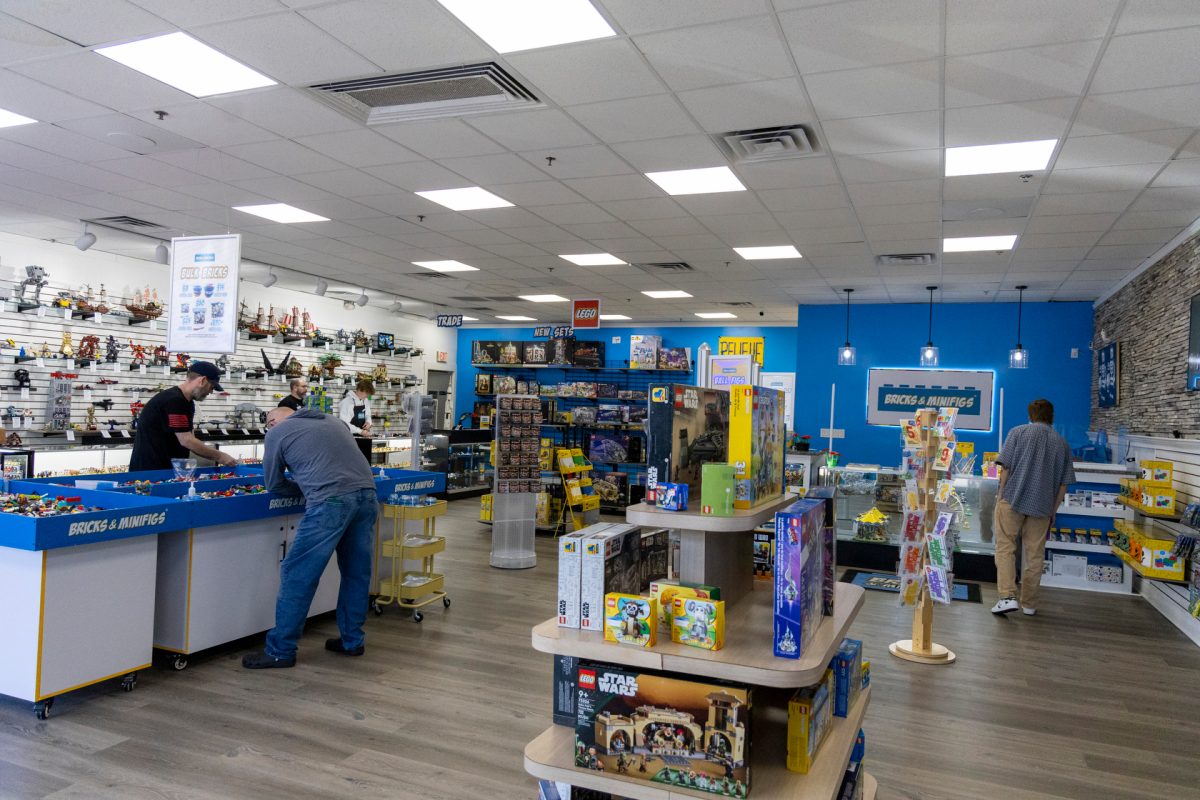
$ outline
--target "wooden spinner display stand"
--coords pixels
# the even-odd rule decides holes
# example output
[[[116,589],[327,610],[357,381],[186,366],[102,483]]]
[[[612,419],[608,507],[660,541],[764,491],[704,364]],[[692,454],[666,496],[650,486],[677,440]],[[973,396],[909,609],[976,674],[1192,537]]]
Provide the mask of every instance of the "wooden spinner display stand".
[[[949,665],[957,659],[955,653],[944,646],[933,641],[933,602],[930,598],[928,587],[923,585],[914,613],[911,639],[894,641],[889,646],[889,652],[897,658],[916,663],[938,665]],[[919,494],[925,510],[923,531],[928,532],[933,529],[937,516],[936,490],[938,477],[945,472],[933,468],[942,439],[935,428],[938,414],[937,409],[921,409],[915,416],[921,439],[920,449],[924,455],[926,467],[923,478],[918,483]],[[928,556],[922,555],[922,570]]]

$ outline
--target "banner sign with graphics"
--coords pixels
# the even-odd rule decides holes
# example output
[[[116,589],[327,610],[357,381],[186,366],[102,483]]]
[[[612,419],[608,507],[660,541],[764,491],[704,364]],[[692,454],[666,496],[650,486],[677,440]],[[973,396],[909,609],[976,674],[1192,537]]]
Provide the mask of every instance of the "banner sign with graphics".
[[[719,337],[717,356],[751,356],[761,367],[763,364],[763,357],[765,341],[764,337]]]
[[[1099,350],[1097,355],[1098,359],[1098,406],[1104,408],[1117,406],[1119,402],[1119,383],[1118,378],[1119,372],[1120,354],[1119,343],[1113,342]]]
[[[463,314],[442,314],[436,316],[436,324],[438,328],[458,328],[462,326],[463,322]]]
[[[171,251],[171,286],[169,302],[167,348],[175,353],[229,354],[235,352],[237,335],[240,252],[240,234],[172,238]]]
[[[574,328],[600,328],[600,299],[588,299],[586,300],[574,300],[572,320]]]
[[[988,371],[921,369],[869,369],[867,423],[874,425],[899,425],[904,420],[912,418],[918,409],[937,407],[953,407],[958,409],[956,429],[987,431],[991,429],[994,383],[994,372]]]
[[[750,385],[752,381],[752,359],[749,355],[724,357],[720,356],[711,356],[710,361],[710,388],[725,388],[736,385]]]

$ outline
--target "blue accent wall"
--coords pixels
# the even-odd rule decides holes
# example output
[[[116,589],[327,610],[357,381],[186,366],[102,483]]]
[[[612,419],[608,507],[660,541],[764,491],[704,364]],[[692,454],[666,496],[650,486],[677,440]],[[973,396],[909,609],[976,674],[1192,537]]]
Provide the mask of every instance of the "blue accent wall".
[[[1004,388],[1004,430],[1027,422],[1026,407],[1030,401],[1043,396],[1055,405],[1055,426],[1074,447],[1084,443],[1089,424],[1092,359],[1093,304],[1083,303],[1031,303],[1023,306],[1022,343],[1029,353],[1029,369],[1009,369],[1008,354],[1015,343],[1017,304],[935,304],[933,338],[939,349],[939,368],[989,370],[996,372],[992,432],[962,432],[960,439],[975,442],[976,453],[998,449],[999,389]],[[815,446],[825,447],[826,440],[816,441],[829,423],[831,385],[836,383],[835,427],[846,430],[846,439],[834,440],[834,449],[843,454],[842,464],[850,461],[891,465],[900,461],[899,428],[866,425],[868,369],[873,368],[918,368],[919,347],[927,340],[928,306],[923,303],[851,306],[851,340],[857,351],[857,365],[848,368],[836,365],[837,349],[845,340],[845,306],[825,305],[798,307],[796,429],[813,437]],[[1078,348],[1078,358],[1071,358],[1071,348]]]
[[[605,327],[595,330],[578,330],[576,338],[580,340],[605,342],[606,367],[624,367],[629,356],[629,338],[631,334],[660,335],[666,347],[690,347],[694,358],[699,345],[705,342],[716,352],[718,339],[723,336],[764,337],[764,372],[790,372],[795,370],[797,341],[795,329],[788,327],[751,326],[709,327],[638,327]],[[459,330],[457,349],[458,365],[455,387],[455,419],[473,409],[475,368],[471,367],[472,343],[479,340],[509,340],[532,341],[534,327],[530,325],[516,328],[464,328]],[[622,337],[619,344],[611,343],[614,336]],[[663,379],[670,379],[670,374],[663,374]]]

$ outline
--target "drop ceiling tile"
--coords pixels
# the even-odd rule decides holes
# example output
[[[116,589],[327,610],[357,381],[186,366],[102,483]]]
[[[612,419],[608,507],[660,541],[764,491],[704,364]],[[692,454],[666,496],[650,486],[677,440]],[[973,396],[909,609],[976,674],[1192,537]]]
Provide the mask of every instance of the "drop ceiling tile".
[[[55,35],[84,46],[136,39],[148,34],[171,32],[171,26],[154,15],[126,0],[90,0],[84,4],[66,2],[66,0],[6,0],[3,6],[4,13],[20,19]]]
[[[1162,171],[1154,180],[1152,185],[1156,188],[1162,188],[1196,186],[1200,186],[1200,158],[1189,158],[1172,161]]]
[[[1140,229],[1124,229],[1111,231],[1103,236],[1098,242],[1102,245],[1120,245],[1149,244],[1158,247],[1163,246],[1179,233],[1183,226],[1172,226],[1164,228]]]
[[[937,238],[943,234],[941,221],[931,222],[911,223],[863,226],[863,231],[869,243],[902,240]]]
[[[1089,252],[1089,247],[1084,246],[1068,247],[1052,247],[1040,248],[1026,247],[1020,244],[1011,256],[1014,264],[1025,264],[1037,262],[1060,261],[1066,261],[1077,262],[1085,257]]]
[[[293,12],[279,13],[197,27],[191,31],[194,36],[218,50],[279,82],[293,85],[324,82],[381,73],[380,68],[319,28],[309,20]]]
[[[632,43],[623,39],[605,39],[507,55],[506,61],[524,77],[535,95],[549,98],[560,105],[587,103],[623,99],[661,93],[664,89],[662,82],[646,64]]]
[[[835,153],[846,155],[867,154],[895,151],[936,148],[941,146],[941,113],[937,111],[920,112],[826,121],[822,126],[827,145]]]
[[[1085,98],[1071,130],[1071,136],[1083,136],[1200,126],[1200,105],[1193,100],[1200,95],[1200,83],[1192,85],[1106,94],[1092,94]]]
[[[167,210],[199,212],[206,210],[224,213],[225,206],[212,203],[184,193],[161,187],[145,187],[138,189],[122,192],[122,196]]]
[[[1036,213],[1040,215],[1071,214],[1086,214],[1124,211],[1137,195],[1137,191],[1121,191],[1084,194],[1050,195],[1044,196],[1037,202]]]
[[[1200,72],[1200,26],[1112,37],[1090,86],[1092,92],[1099,93],[1172,86],[1185,82]]]
[[[739,164],[736,170],[743,183],[750,189],[755,190],[790,189],[804,187],[828,187],[840,184],[841,180],[830,157],[813,155],[775,161]]]
[[[286,138],[292,138],[360,128],[360,123],[324,105],[319,101],[299,90],[283,86],[211,98],[205,102]]]
[[[524,207],[537,206],[547,206],[553,204],[579,204],[585,202],[585,198],[558,181],[543,180],[541,181],[507,184],[492,186],[490,190],[518,206]]]
[[[544,225],[544,220],[532,213],[522,208],[511,207],[507,208],[487,209],[461,212],[466,216],[493,228],[506,231],[512,228]]]
[[[322,134],[297,138],[296,143],[323,154],[344,164],[354,167],[368,167],[424,160],[422,156],[370,130],[362,129]]]
[[[1128,4],[1122,13],[1115,32],[1117,35],[1144,31],[1172,29],[1200,25],[1200,6],[1190,0],[1138,0]]]
[[[1098,245],[1092,249],[1089,255],[1099,259],[1118,259],[1122,258],[1141,259],[1153,255],[1167,240],[1156,243],[1146,243],[1115,245]]]
[[[857,209],[857,217],[863,226],[872,225],[884,225],[940,221],[942,217],[942,207],[937,203],[914,203],[908,204],[873,206],[866,206]]]
[[[636,235],[628,237],[607,238],[601,237],[594,238],[587,240],[596,246],[599,251],[611,253],[624,260],[631,261],[633,257],[631,254],[646,253],[652,253],[658,251],[658,245],[650,238]],[[631,263],[640,263],[635,260]]]
[[[277,0],[206,0],[202,3],[198,3],[193,0],[133,0],[137,5],[150,12],[181,27],[188,27],[266,14],[287,8]]]
[[[721,239],[710,234],[687,234],[685,235],[659,235],[652,237],[658,245],[673,252],[681,253],[703,250],[719,251],[731,256],[729,248]]]
[[[545,109],[512,113],[498,113],[484,114],[466,118],[467,123],[498,143],[513,151],[540,149],[551,151],[561,148],[588,145],[595,142],[595,138],[562,112],[555,109]]]
[[[589,200],[602,204],[606,201],[626,200],[661,197],[663,193],[660,188],[642,175],[634,174],[570,179],[562,182]]]
[[[496,154],[459,158],[444,158],[439,161],[442,165],[481,186],[491,186],[495,184],[528,182],[544,180],[547,176],[545,172],[536,168],[526,161],[511,153]]]
[[[769,238],[777,239],[779,244],[789,244],[781,226],[771,214],[729,214],[731,215],[699,216],[698,221],[714,234],[723,237],[752,233],[769,235],[756,237],[764,241]],[[753,246],[740,243],[735,246]]]
[[[1025,226],[1025,219],[981,219],[977,220],[967,220],[945,221],[942,226],[941,236],[954,237],[1004,235],[1020,234]]]
[[[799,81],[793,77],[774,80],[749,82],[677,92],[677,97],[705,131],[713,133],[792,125],[813,120],[815,115]]]
[[[360,198],[365,196],[386,194],[400,191],[391,185],[361,171],[352,169],[341,169],[336,170],[295,175],[296,179],[341,196],[352,198]]]
[[[779,19],[800,71],[806,74],[936,58],[942,54],[941,3],[936,0],[864,0],[780,13]]]
[[[752,213],[766,213],[768,209],[756,198],[753,192],[740,192],[716,193],[678,196],[676,200],[682,208],[695,215],[745,214]]]
[[[995,208],[1007,213],[1014,205],[1020,209],[1019,216],[1028,213],[1029,202],[1040,190],[1046,174],[1038,171],[1028,182],[1022,181],[1016,173],[985,175],[959,176],[946,178],[944,182],[943,196],[946,203],[974,203],[977,208]]]
[[[835,228],[851,228],[858,225],[859,221],[854,211],[849,208],[826,208],[824,209],[807,209],[799,211],[779,212],[774,214],[775,220],[787,230],[807,230],[824,227]],[[858,241],[863,237],[857,236]]]
[[[697,135],[614,144],[612,149],[636,169],[643,172],[710,167],[725,163],[726,158],[708,136]]]
[[[852,70],[808,76],[805,81],[814,107],[822,120],[862,117],[874,115],[939,109],[941,93],[940,66],[938,61],[924,61],[889,66]]]
[[[338,170],[345,168],[342,163],[288,140],[278,139],[270,141],[228,146],[222,151],[229,155],[260,166],[279,174],[287,175]]]
[[[148,156],[136,156],[103,161],[97,164],[100,168],[133,178],[144,183],[165,187],[171,187],[196,182],[201,177],[194,173]]]
[[[563,149],[555,149],[552,153],[544,151],[521,152],[520,156],[534,165],[544,169],[556,178],[561,179],[627,174],[635,171],[605,145],[592,146]],[[551,165],[546,162],[546,156],[552,156],[556,159]]]
[[[54,34],[40,27],[5,14],[0,14],[0,38],[5,44],[0,54],[0,64],[16,63],[22,61],[56,56],[80,50],[80,46],[70,40]]]
[[[942,180],[918,180],[848,185],[847,190],[851,200],[856,208],[871,206],[926,202],[941,202]]]
[[[621,221],[613,221],[609,222],[573,223],[560,225],[573,236],[585,240],[618,238],[625,237],[636,237],[638,232]]]
[[[485,61],[496,57],[493,51],[433,0],[406,0],[402,13],[391,0],[359,0],[331,4],[317,8],[305,9],[299,12],[322,29],[385,70],[415,70]]]
[[[668,219],[688,216],[688,212],[684,210],[672,199],[668,197],[651,197],[647,198],[616,200],[601,202],[600,206],[617,217],[631,222],[631,224],[654,220]]]
[[[77,163],[69,158],[35,149],[29,146],[3,138],[3,132],[0,132],[0,162],[14,166],[41,171],[48,167],[70,167]]]
[[[267,169],[250,163],[219,150],[206,148],[193,150],[173,152],[149,156],[155,159],[182,169],[196,173],[189,182],[196,183],[199,176],[221,181],[245,180],[275,177],[275,173]]]
[[[104,115],[111,112],[103,106],[87,101],[67,92],[61,91],[10,70],[0,70],[0,96],[3,100],[3,108],[43,122],[57,122],[78,118]],[[3,27],[0,23],[0,37],[3,37]],[[5,48],[10,45],[12,41],[5,41]]]
[[[617,23],[623,31],[631,35],[653,31],[715,22],[771,12],[771,4],[765,0],[689,0],[683,3],[647,3],[642,0],[604,0],[604,8]]]
[[[804,211],[818,209],[831,209],[848,207],[848,198],[843,188],[830,186],[792,189],[775,189],[756,192],[758,198],[767,209],[777,212]]]
[[[999,41],[1012,48],[1099,38],[1105,35],[1119,0],[1063,0],[1050,4],[1034,0],[959,0],[946,7],[946,49],[949,56],[992,51]]]
[[[1027,234],[1083,232],[1102,232],[1108,230],[1118,220],[1118,215],[1114,213],[1088,214],[1045,216],[1038,215],[1031,219],[1026,230]]]
[[[1139,212],[1144,211],[1179,210],[1200,207],[1200,187],[1187,187],[1153,188],[1146,190],[1138,200],[1130,206],[1130,210]]]
[[[198,178],[196,182],[183,185],[175,185],[171,188],[181,193],[202,199],[226,209],[236,205],[249,205],[273,202],[271,198],[231,184]]]
[[[556,225],[564,225],[584,223],[611,222],[616,218],[597,205],[586,203],[572,203],[543,206],[529,206],[523,203],[529,210],[547,221]]]
[[[1080,247],[1091,247],[1101,240],[1102,232],[1098,231],[1085,232],[1033,233],[1027,232],[1021,236],[1021,246],[1033,248]]]
[[[785,229],[802,253],[812,245],[831,244],[852,244],[863,242],[864,238],[859,226],[834,227],[811,229],[794,227],[785,223]]]
[[[1172,227],[1181,228],[1191,224],[1195,220],[1200,218],[1200,202],[1195,207],[1170,210],[1148,211],[1132,211],[1123,215],[1111,226],[1115,229],[1131,229]]]
[[[787,48],[780,38],[774,20],[766,15],[635,36],[633,42],[672,90],[679,91],[793,76],[795,72]]]
[[[1136,164],[1085,168],[1081,169],[1055,169],[1042,189],[1044,194],[1074,193],[1100,191],[1117,191],[1144,188],[1164,166],[1160,163]]]
[[[942,173],[942,151],[938,149],[878,153],[858,156],[841,156],[836,159],[846,184],[905,181],[938,178]]]
[[[129,191],[144,185],[136,179],[110,172],[90,165],[64,161],[62,164],[44,164],[35,167],[27,162],[31,169],[35,168],[41,174],[84,186],[94,190],[116,192]]]
[[[191,96],[90,51],[84,51],[45,60],[21,63],[10,67],[13,71],[96,104],[123,112],[157,108],[192,100]]]
[[[1192,134],[1190,129],[1173,129],[1160,131],[1149,131],[1131,134],[1117,134],[1070,138],[1065,142],[1055,163],[1055,170],[1118,165],[1161,163],[1167,161]]]
[[[699,131],[675,99],[669,95],[652,96],[575,106],[566,109],[572,116],[599,138],[607,143],[624,142],[693,134]]]
[[[383,135],[431,159],[436,159],[482,155],[502,152],[504,148],[461,121],[453,119],[410,122],[376,126],[376,130]]]
[[[276,134],[250,123],[219,108],[203,102],[193,100],[186,103],[168,106],[159,110],[167,111],[167,116],[160,121],[151,111],[136,112],[132,115],[141,120],[178,136],[185,137],[208,146],[217,148],[240,144],[265,141],[277,138]]]
[[[405,163],[364,168],[365,172],[409,191],[423,191],[465,187],[471,184],[467,179],[435,163],[428,161],[416,161]]]
[[[663,219],[642,219],[630,220],[630,225],[650,237],[695,234],[707,234],[712,233],[695,218],[690,216]]]
[[[948,108],[945,113],[945,147],[955,147],[1062,138],[1066,131],[1077,102],[1076,98],[1058,98],[1020,103],[1008,103],[966,108]]]
[[[90,187],[23,169],[15,168],[0,169],[0,184],[18,187],[30,191],[62,198],[83,195],[90,195],[94,192]]]
[[[946,59],[946,107],[955,107],[1020,102],[1081,94],[1102,41],[1095,40],[993,52]]]

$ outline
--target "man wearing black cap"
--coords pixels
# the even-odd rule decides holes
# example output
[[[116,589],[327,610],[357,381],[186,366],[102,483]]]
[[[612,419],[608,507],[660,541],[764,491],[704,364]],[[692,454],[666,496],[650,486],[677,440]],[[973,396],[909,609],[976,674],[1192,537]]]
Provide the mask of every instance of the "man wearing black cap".
[[[171,459],[189,457],[189,452],[229,467],[237,463],[233,456],[204,444],[193,434],[193,421],[196,401],[202,401],[213,391],[223,391],[219,382],[220,370],[211,362],[198,361],[190,363],[185,382],[158,393],[147,402],[139,415],[129,471],[172,469]]]

